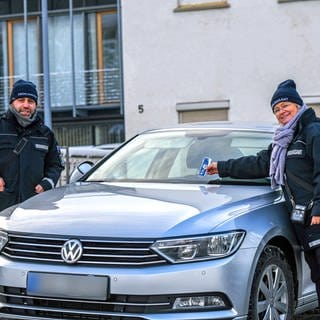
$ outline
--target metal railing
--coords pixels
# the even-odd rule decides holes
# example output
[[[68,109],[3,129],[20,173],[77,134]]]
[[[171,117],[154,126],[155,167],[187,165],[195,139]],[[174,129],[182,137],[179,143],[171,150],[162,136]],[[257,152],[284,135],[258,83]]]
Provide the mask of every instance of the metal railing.
[[[75,73],[75,85],[76,107],[85,107],[106,105],[120,101],[120,75],[119,68],[108,68],[106,69],[100,69],[79,71]],[[50,93],[51,107],[53,111],[55,110],[72,108],[73,103],[72,98],[72,81],[73,77],[71,72],[63,72],[59,73],[50,73]],[[0,111],[5,111],[9,103],[9,97],[12,84],[19,79],[25,79],[25,75],[17,75],[13,77],[0,77]],[[39,107],[43,106],[43,74],[32,74],[29,80],[33,82],[37,85],[39,97]]]
[[[95,164],[96,163],[118,146],[118,144],[108,144],[101,147],[89,146],[85,146],[75,147],[77,146],[69,147],[61,147],[61,153],[62,159],[64,163],[65,168],[62,173],[57,185],[57,186],[61,186],[69,182],[69,179],[72,173],[76,168],[79,164],[85,161],[90,161]]]
[[[70,124],[66,125],[57,123],[53,125],[53,130],[59,145],[70,146],[93,145],[97,145],[109,143],[118,143],[124,141],[125,137],[124,130],[124,125],[122,120],[104,120],[98,123],[83,122],[80,124]]]

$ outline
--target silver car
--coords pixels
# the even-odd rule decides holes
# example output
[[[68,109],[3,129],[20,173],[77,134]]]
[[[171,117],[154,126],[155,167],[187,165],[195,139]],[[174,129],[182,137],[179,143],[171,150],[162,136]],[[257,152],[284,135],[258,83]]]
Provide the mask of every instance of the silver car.
[[[207,157],[214,161],[255,154],[268,146],[272,139],[273,126],[254,126],[223,123],[188,125],[144,132],[122,145],[97,164],[77,182],[40,194],[17,206],[3,210],[0,219],[0,319],[75,320],[153,320],[276,319],[292,320],[294,315],[317,306],[317,298],[303,254],[292,230],[281,190],[271,190],[269,179],[238,180],[200,174],[201,162]]]

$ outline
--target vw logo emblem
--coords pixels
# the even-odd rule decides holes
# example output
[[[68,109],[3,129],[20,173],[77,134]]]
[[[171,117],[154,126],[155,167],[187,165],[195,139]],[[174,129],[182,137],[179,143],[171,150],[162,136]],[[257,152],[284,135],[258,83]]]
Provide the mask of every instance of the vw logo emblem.
[[[64,244],[61,250],[61,256],[63,260],[67,263],[71,264],[75,263],[81,258],[83,251],[82,245],[80,241],[75,239],[71,239],[64,243]]]

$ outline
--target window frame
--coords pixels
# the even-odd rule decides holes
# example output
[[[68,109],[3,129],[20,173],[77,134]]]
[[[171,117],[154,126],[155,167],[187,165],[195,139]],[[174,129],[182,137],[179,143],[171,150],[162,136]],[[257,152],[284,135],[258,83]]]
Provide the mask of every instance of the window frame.
[[[172,11],[176,12],[180,12],[197,11],[202,10],[223,9],[231,7],[228,1],[229,0],[219,0],[213,1],[199,0],[199,3],[194,3],[190,2],[190,3],[186,0],[177,0],[177,7]]]
[[[284,3],[296,2],[311,1],[316,1],[314,0],[278,0],[278,3],[281,3],[279,4]]]
[[[215,121],[219,120],[220,121],[227,121],[229,117],[228,112],[230,108],[230,100],[213,100],[211,101],[187,102],[180,102],[176,104],[176,110],[178,114],[178,122],[181,123],[194,122]]]

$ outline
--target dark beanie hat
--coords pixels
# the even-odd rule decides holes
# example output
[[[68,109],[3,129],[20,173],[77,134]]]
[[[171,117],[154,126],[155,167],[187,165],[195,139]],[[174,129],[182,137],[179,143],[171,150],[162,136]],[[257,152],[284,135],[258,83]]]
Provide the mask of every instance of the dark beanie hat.
[[[22,97],[27,97],[33,99],[36,103],[37,105],[38,99],[38,95],[36,87],[36,85],[30,81],[23,80],[19,80],[14,83],[11,93],[10,98],[10,103],[11,103],[16,99]]]
[[[280,83],[277,88],[277,89],[273,95],[271,100],[271,104],[272,110],[277,103],[284,101],[289,101],[297,104],[301,106],[303,105],[303,101],[296,89],[296,85],[294,81],[290,79]]]

